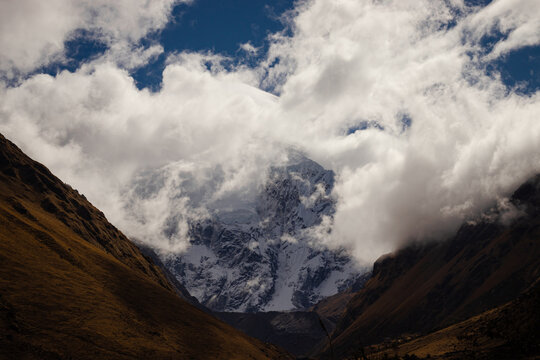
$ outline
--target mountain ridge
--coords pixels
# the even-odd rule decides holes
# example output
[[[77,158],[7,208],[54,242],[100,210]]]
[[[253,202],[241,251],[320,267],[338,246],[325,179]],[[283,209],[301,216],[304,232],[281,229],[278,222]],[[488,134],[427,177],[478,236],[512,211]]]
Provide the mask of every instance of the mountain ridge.
[[[343,356],[368,345],[376,344],[387,338],[395,338],[408,333],[426,334],[462,321],[513,300],[540,276],[540,219],[539,215],[540,177],[535,176],[518,188],[509,201],[522,212],[512,222],[504,223],[500,221],[502,213],[493,211],[475,221],[464,224],[454,236],[445,241],[412,244],[392,254],[380,257],[374,264],[373,275],[364,288],[355,294],[348,304],[332,336],[334,348],[339,356]],[[322,355],[327,357],[330,349],[326,348]],[[328,346],[322,343],[318,349]]]
[[[102,213],[90,204],[84,197],[50,173],[47,168],[24,155],[15,145],[0,135],[0,358],[51,359],[118,359],[151,358],[159,359],[182,358],[213,359],[219,357],[242,359],[248,357],[259,359],[291,358],[286,352],[247,336],[188,303],[179,297],[161,270],[139,251],[137,247],[107,221]]]
[[[217,212],[216,216],[190,224],[190,245],[185,252],[177,255],[167,254],[162,257],[163,262],[171,273],[204,305],[216,312],[246,312],[306,310],[323,298],[345,289],[367,270],[359,267],[344,249],[332,250],[316,246],[312,234],[325,218],[331,218],[335,211],[335,200],[330,196],[334,183],[334,173],[300,154],[292,153],[286,165],[273,167],[269,170],[268,179],[253,203],[245,203],[241,209]]]

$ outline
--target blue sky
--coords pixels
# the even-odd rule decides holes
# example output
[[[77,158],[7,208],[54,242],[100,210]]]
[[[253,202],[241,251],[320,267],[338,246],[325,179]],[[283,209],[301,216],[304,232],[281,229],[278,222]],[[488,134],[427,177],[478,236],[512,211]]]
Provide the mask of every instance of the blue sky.
[[[183,51],[209,51],[230,57],[233,61],[254,66],[263,58],[268,48],[268,35],[281,31],[288,30],[282,19],[284,13],[294,9],[294,1],[290,0],[267,1],[263,0],[242,1],[198,0],[188,4],[183,3],[175,5],[169,22],[164,28],[149,34],[141,40],[141,44],[160,43],[165,51],[150,63],[131,72],[139,89],[147,88],[153,91],[159,90],[166,57],[170,54]],[[528,46],[511,52],[485,65],[489,74],[498,73],[505,84],[510,88],[518,88],[523,94],[531,94],[540,89],[540,46]],[[107,47],[104,43],[94,40],[92,35],[86,31],[78,31],[72,39],[65,42],[65,49],[68,62],[54,63],[35,71],[53,74],[65,69],[75,71],[83,62],[94,59],[106,51]],[[483,39],[483,45],[489,49],[507,34],[496,32]],[[240,49],[240,44],[249,43],[260,50],[255,57]],[[483,7],[490,4],[492,0],[468,0],[469,5]]]
[[[527,94],[533,94],[540,89],[540,46],[529,46],[511,52],[500,59],[491,63],[489,69],[493,69],[500,73],[503,81],[508,87],[520,89],[517,91]]]
[[[138,87],[158,90],[162,78],[161,74],[165,66],[165,60],[168,54],[184,51],[209,51],[230,57],[236,62],[240,62],[254,66],[265,54],[268,47],[267,37],[271,34],[286,30],[286,25],[282,20],[283,14],[294,8],[294,0],[278,0],[274,1],[258,0],[245,1],[241,0],[222,1],[218,0],[197,0],[189,4],[181,3],[176,5],[172,11],[172,15],[169,22],[164,29],[151,33],[140,42],[144,44],[159,43],[164,47],[164,53],[147,65],[132,72],[134,78]],[[107,46],[102,42],[94,40],[92,34],[85,31],[78,31],[73,38],[65,43],[65,49],[68,62],[54,63],[35,71],[53,74],[65,69],[75,71],[82,63],[96,58],[107,50]],[[240,45],[248,42],[259,50],[256,56],[249,54],[240,49]]]
[[[231,57],[236,61],[254,65],[264,55],[268,45],[267,36],[273,33],[284,30],[284,24],[280,18],[284,12],[293,9],[293,1],[289,0],[266,1],[262,0],[245,1],[235,0],[228,1],[210,0],[200,0],[190,4],[180,4],[175,7],[171,21],[164,30],[149,37],[163,45],[165,52],[154,62],[136,71],[133,75],[140,88],[148,87],[152,89],[158,89],[160,81],[166,54],[183,51],[209,51]],[[240,44],[249,43],[260,50],[257,56],[251,56],[240,49]]]

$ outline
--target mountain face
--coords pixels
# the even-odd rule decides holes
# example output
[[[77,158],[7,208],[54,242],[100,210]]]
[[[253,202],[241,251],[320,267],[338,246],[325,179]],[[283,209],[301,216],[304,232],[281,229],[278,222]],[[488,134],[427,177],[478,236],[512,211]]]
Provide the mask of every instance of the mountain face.
[[[534,284],[538,284],[540,274],[540,176],[536,176],[520,187],[509,200],[514,218],[508,220],[508,212],[491,211],[477,220],[464,224],[456,235],[446,241],[414,244],[392,254],[382,257],[374,264],[372,277],[361,290],[354,295],[347,305],[333,335],[334,353],[341,357],[350,356],[355,353],[361,353],[366,346],[379,343],[388,338],[396,338],[405,334],[425,334],[446,327],[502,305],[517,298]],[[499,338],[493,333],[491,344],[524,349],[524,347],[506,343],[510,337]],[[497,312],[498,324],[514,321],[504,317],[504,312]],[[491,356],[498,351],[494,347],[486,358],[499,358]],[[322,353],[324,358],[329,356],[330,349],[326,348]],[[467,326],[483,323],[472,321]],[[523,338],[530,345],[531,339]],[[476,333],[486,332],[480,328]],[[520,324],[510,324],[515,328]],[[492,314],[485,318],[493,319]]]
[[[245,313],[229,312],[213,313],[220,319],[251,336],[263,341],[277,345],[300,358],[309,355],[317,343],[327,343],[329,334],[334,330],[337,321],[348,301],[356,292],[362,288],[372,274],[368,272],[359,277],[348,289],[332,296],[325,298],[307,311],[293,311]]]
[[[334,183],[334,173],[323,168],[313,161],[297,154],[293,155],[286,166],[270,168],[267,182],[254,202],[232,211],[221,211],[211,218],[191,225],[190,236],[191,245],[186,252],[178,256],[164,258],[164,262],[168,268],[202,304],[216,311],[233,311],[242,312],[275,311],[308,308],[324,297],[345,289],[363,272],[343,250],[333,251],[314,246],[312,232],[325,217],[331,218],[335,211],[335,202],[330,196]]]
[[[48,169],[24,155],[16,146],[0,135],[0,359],[198,359],[288,359],[288,355],[275,347],[249,337],[193,306],[179,296],[182,291],[170,284],[166,275],[95,208],[80,194],[51,174]]]
[[[251,336],[263,341],[275,344],[290,352],[292,354],[300,358],[308,353],[312,349],[313,345],[327,339],[327,334],[324,330],[329,328],[327,322],[316,313],[311,311],[293,311],[289,312],[271,312],[249,313],[216,313],[217,317],[229,324]]]

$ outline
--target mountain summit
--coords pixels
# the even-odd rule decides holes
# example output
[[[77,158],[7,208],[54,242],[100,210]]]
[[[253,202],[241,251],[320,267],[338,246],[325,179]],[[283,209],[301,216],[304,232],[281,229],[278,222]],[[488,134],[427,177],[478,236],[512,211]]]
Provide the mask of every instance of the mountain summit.
[[[212,218],[192,224],[190,232],[190,246],[185,253],[173,257],[168,256],[163,260],[169,269],[201,303],[215,311],[238,311],[242,312],[275,311],[308,308],[324,297],[345,289],[362,273],[363,269],[359,268],[344,250],[331,250],[317,246],[312,233],[325,217],[330,219],[335,213],[335,202],[331,196],[334,180],[334,173],[298,153],[291,153],[288,163],[282,166],[270,168],[266,182],[253,203],[247,204],[240,209],[216,212]]]

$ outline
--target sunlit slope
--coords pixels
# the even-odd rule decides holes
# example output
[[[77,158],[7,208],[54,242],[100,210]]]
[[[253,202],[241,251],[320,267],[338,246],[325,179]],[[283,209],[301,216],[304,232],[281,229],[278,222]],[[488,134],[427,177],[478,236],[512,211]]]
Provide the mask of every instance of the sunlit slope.
[[[141,254],[131,242],[108,222],[100,211],[95,208],[82,196],[55,177],[44,167],[28,158],[16,147],[0,135],[0,358],[13,359],[242,359],[286,358],[275,348],[250,338],[187,303],[176,295],[160,270]]]

